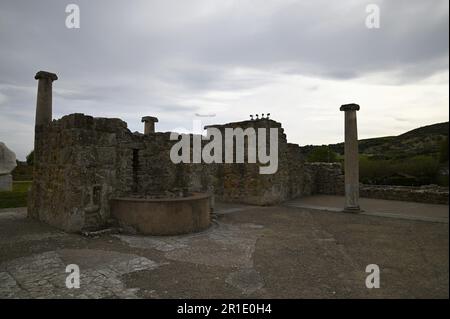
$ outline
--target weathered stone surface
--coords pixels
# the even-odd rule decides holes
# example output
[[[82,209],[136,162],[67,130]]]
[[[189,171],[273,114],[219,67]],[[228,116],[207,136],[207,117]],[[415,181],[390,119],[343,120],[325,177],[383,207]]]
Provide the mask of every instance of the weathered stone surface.
[[[0,142],[0,191],[12,191],[12,179],[11,172],[16,166],[16,157],[15,153],[8,148],[3,142]]]
[[[435,185],[431,185],[416,187],[404,186],[374,185],[360,184],[360,197],[415,202],[435,204],[449,204],[449,191],[448,187],[442,187]],[[305,177],[310,180],[305,184],[310,186],[311,188],[303,192],[305,194],[340,195],[344,195],[344,178],[341,163],[317,163],[305,163]]]
[[[255,269],[251,268],[246,268],[233,272],[226,278],[225,282],[230,285],[241,290],[243,295],[249,295],[259,290],[264,286],[264,282],[262,277]]]
[[[135,255],[108,251],[84,249],[65,249],[61,250],[51,251],[19,258],[0,264],[0,298],[137,298],[137,289],[125,287],[121,277],[126,274],[142,270],[152,270],[158,267],[157,263],[144,257]],[[69,264],[77,264],[80,268],[80,289],[68,289],[65,284],[67,275],[65,267]]]
[[[361,195],[362,197],[392,200],[427,203],[434,204],[449,204],[449,189],[445,187],[440,187],[436,185],[430,185],[418,187],[398,186],[376,185],[366,185],[362,184],[360,188]]]
[[[35,126],[48,125],[52,120],[52,82],[58,79],[56,74],[44,71],[40,71],[36,73],[35,78],[38,82],[38,88],[36,106]]]
[[[158,120],[156,117],[148,116],[144,116],[146,117],[142,117],[141,121],[145,123],[144,128],[144,134],[147,135],[155,132],[155,123],[159,121]]]
[[[212,266],[230,267],[250,269],[254,266],[253,255],[257,240],[262,234],[263,225],[247,224],[235,225],[218,222],[217,224],[206,231],[200,233],[176,236],[153,236],[149,237],[145,236],[113,235],[131,246],[142,249],[155,249],[162,252],[167,259]]]
[[[176,141],[170,140],[170,133],[134,134],[127,129],[127,124],[119,119],[95,118],[81,114],[71,114],[36,129],[34,178],[29,204],[29,216],[40,220],[67,231],[95,230],[107,226],[110,219],[110,203],[113,198],[135,195],[164,194],[176,189],[189,191],[214,193],[215,198],[222,201],[258,205],[271,205],[301,196],[316,194],[344,194],[344,177],[339,163],[305,163],[299,145],[288,143],[280,123],[267,119],[232,123],[216,126],[219,130],[240,127],[244,129],[250,127],[278,128],[278,169],[276,173],[264,175],[259,172],[260,163],[186,163],[174,164],[170,158],[170,150]],[[192,156],[192,141],[199,136],[190,135]],[[202,140],[202,146],[210,141]],[[247,155],[247,144],[244,151]]]
[[[0,191],[12,191],[12,176],[11,174],[8,174],[4,175],[0,175]]]
[[[65,233],[61,236],[48,236],[56,230],[22,216],[13,216],[12,211],[0,212],[0,219],[8,214],[0,223],[0,298],[40,297],[49,298],[106,298],[129,297],[186,299],[191,298],[427,298],[448,298],[448,224],[423,222],[322,212],[284,206],[260,207],[217,203],[218,226],[205,232],[183,236],[167,237],[129,236],[121,235],[121,243],[116,237],[105,235],[93,240]],[[367,275],[365,268],[367,264],[374,263],[375,258],[382,266],[382,289],[367,289],[364,283]],[[79,265],[82,277],[80,289],[59,288],[65,282],[65,266],[72,263]],[[100,274],[111,275],[108,265],[122,273],[109,280]],[[51,272],[46,271],[44,265],[52,265]],[[258,225],[248,223],[257,220]],[[182,253],[186,249],[193,254]]]
[[[311,194],[342,195],[344,194],[344,176],[341,164],[339,163],[329,163],[316,162],[312,163],[305,163],[305,173],[308,177],[310,179],[308,184],[312,186],[309,192]]]
[[[45,126],[36,127],[34,181],[31,193],[29,215],[70,232],[102,227],[106,224],[110,216],[110,199],[137,194],[163,193],[176,189],[183,189],[193,192],[213,192],[217,199],[226,201],[262,205],[270,205],[308,193],[311,187],[307,185],[309,179],[304,176],[303,159],[297,144],[288,144],[281,124],[272,120],[245,121],[216,126],[223,131],[227,128],[278,128],[278,171],[274,174],[261,175],[259,169],[261,163],[186,163],[174,164],[170,158],[170,150],[177,141],[170,140],[170,133],[133,134],[127,128],[126,123],[118,119],[96,118],[82,114],[70,114]],[[200,136],[190,135],[191,143],[191,156],[193,153],[193,139]],[[202,140],[202,146],[210,141]],[[245,154],[249,150],[245,144]]]
[[[8,148],[3,142],[0,142],[0,175],[3,175],[11,173],[11,172],[16,166],[16,157],[15,153]]]
[[[357,117],[356,112],[360,109],[359,105],[352,103],[354,104],[346,104],[341,106],[340,110],[345,112],[345,141],[344,146],[345,150],[344,152],[345,158],[344,162],[345,168],[345,205],[344,210],[350,212],[360,212],[359,201],[359,162],[358,145],[357,122]]]

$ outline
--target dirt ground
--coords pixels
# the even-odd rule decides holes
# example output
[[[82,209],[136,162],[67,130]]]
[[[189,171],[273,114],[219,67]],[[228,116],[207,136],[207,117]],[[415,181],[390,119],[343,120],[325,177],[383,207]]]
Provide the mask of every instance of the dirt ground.
[[[26,217],[26,208],[0,210],[0,298],[391,298],[449,298],[449,259],[448,224],[372,216],[331,212],[286,206],[264,207],[218,204],[212,226],[204,232],[182,236],[160,237],[114,234],[91,238],[76,234],[68,234]],[[80,270],[80,288],[67,289],[66,284],[66,267],[70,264],[77,264]],[[371,263],[380,267],[380,288],[368,289],[366,285],[366,267]]]

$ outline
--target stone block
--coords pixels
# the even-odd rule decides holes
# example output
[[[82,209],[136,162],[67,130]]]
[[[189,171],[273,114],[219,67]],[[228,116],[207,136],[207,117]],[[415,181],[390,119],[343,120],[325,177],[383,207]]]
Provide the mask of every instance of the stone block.
[[[9,174],[16,166],[16,157],[15,153],[8,148],[3,142],[0,142],[0,174],[2,175]]]
[[[0,175],[0,191],[12,191],[12,175],[8,174],[4,174],[6,175]]]

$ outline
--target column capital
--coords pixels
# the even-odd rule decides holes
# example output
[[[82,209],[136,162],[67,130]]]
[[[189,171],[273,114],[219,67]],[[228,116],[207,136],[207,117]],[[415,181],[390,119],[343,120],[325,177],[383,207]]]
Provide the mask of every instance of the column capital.
[[[146,117],[142,117],[141,121],[146,123],[149,122],[154,122],[152,123],[158,122],[158,118],[150,116],[144,116]]]
[[[351,104],[347,104],[341,105],[340,110],[341,111],[358,111],[360,110],[360,106],[358,104],[352,103]]]
[[[46,71],[40,71],[36,73],[35,78],[36,80],[43,79],[51,79],[49,80],[54,81],[58,79],[57,75],[55,73],[51,73]]]

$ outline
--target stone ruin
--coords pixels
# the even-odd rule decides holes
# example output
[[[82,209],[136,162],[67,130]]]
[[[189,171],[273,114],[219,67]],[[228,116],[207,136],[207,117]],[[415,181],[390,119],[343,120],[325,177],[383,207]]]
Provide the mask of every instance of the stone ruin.
[[[35,78],[39,80],[37,104],[36,109],[34,179],[30,194],[28,211],[29,216],[70,232],[106,227],[111,221],[111,201],[116,198],[138,196],[155,196],[154,194],[170,194],[177,191],[209,193],[219,200],[230,202],[259,205],[273,205],[296,197],[318,193],[334,193],[338,191],[329,185],[343,185],[343,177],[334,166],[324,164],[306,165],[298,144],[288,143],[281,123],[265,118],[211,126],[223,130],[228,127],[278,128],[279,135],[278,146],[278,171],[274,174],[259,174],[259,163],[173,163],[170,158],[170,148],[178,141],[170,140],[170,132],[155,132],[155,123],[159,120],[154,117],[142,117],[145,127],[144,134],[131,132],[124,121],[114,118],[96,118],[82,114],[71,114],[52,121],[52,82],[58,78],[55,74],[39,71]],[[195,135],[191,134],[191,149]]]
[[[8,148],[3,142],[0,142],[0,191],[12,191],[12,177],[11,173],[16,166],[17,165],[16,161],[16,157],[15,153]]]

